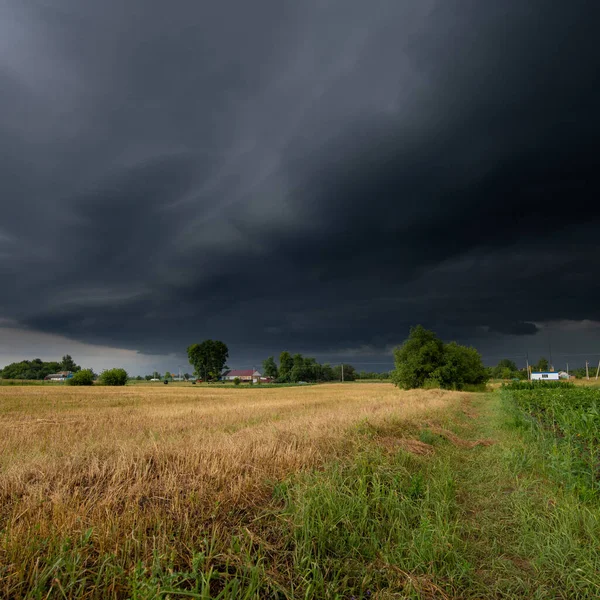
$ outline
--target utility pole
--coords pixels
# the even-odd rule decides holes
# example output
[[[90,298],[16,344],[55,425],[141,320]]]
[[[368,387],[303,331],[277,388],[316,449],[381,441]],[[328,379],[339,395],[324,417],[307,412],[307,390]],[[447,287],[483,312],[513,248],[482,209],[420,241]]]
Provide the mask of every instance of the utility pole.
[[[586,366],[586,377],[589,381],[589,373],[588,366],[588,362],[587,359],[585,364]]]
[[[598,380],[599,375],[600,371],[600,359],[598,365],[595,379]]]
[[[569,376],[569,365],[567,361],[566,367],[566,371],[568,376]]]
[[[527,379],[530,380],[530,369],[528,361],[528,359],[526,359],[526,363]]]

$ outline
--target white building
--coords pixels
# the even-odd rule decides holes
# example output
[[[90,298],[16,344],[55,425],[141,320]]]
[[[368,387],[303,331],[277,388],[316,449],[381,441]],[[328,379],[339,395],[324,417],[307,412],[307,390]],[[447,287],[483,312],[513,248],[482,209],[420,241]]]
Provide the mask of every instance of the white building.
[[[556,381],[560,380],[559,379],[559,372],[531,372],[531,380]]]

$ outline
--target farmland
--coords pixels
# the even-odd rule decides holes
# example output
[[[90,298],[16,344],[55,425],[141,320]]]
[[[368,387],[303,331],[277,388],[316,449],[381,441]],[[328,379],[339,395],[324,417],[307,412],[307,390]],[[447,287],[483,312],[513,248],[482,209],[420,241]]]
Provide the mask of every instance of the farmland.
[[[529,429],[514,423],[515,399],[498,393],[474,394],[435,390],[400,391],[386,383],[359,383],[277,388],[229,388],[190,386],[60,387],[54,386],[0,387],[0,597],[17,598],[331,598],[597,597],[600,584],[600,511],[592,499],[582,504],[578,491],[546,477],[545,450]]]
[[[520,425],[531,432],[536,438],[538,445],[545,448],[547,465],[557,479],[577,490],[582,499],[600,499],[600,390],[596,387],[583,387],[565,383],[543,384],[522,382],[506,386],[504,393],[514,404],[518,412],[516,416]]]

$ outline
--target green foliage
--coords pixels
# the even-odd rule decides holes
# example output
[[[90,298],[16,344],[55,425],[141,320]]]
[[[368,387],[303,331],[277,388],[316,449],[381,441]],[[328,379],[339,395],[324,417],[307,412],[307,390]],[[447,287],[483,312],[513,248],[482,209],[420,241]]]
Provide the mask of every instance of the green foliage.
[[[286,351],[282,351],[280,355],[280,359],[279,374],[278,379],[282,382],[291,382],[291,373],[294,363],[290,353]]]
[[[108,386],[122,386],[126,385],[128,378],[128,374],[124,369],[120,368],[113,368],[104,371],[101,373],[99,379],[101,384]]]
[[[545,449],[546,459],[549,463],[552,471],[561,482],[576,490],[580,497],[585,500],[600,498],[600,389],[576,386],[568,382],[514,382],[502,388],[503,392],[524,417],[520,419],[521,425],[538,433],[538,439]]]
[[[301,354],[297,353],[292,357],[289,352],[283,351],[280,355],[280,364],[277,381],[279,383],[316,382],[323,382],[341,380],[341,366],[332,367],[328,363],[322,364],[318,363],[313,357],[305,357]],[[355,370],[353,366],[349,365],[344,365],[344,380],[353,380],[355,377]]]
[[[484,384],[487,380],[487,374],[479,353],[476,349],[460,345],[455,342],[452,342],[443,346],[443,363],[433,372],[433,378],[440,382],[440,387],[447,389],[463,389],[466,384],[473,385]]]
[[[574,383],[567,381],[526,380],[524,381],[514,381],[503,385],[503,389],[510,390],[534,390],[542,388],[545,389],[562,389],[575,387]]]
[[[362,370],[356,374],[356,380],[384,380],[390,378],[390,371],[378,372],[370,372]]]
[[[235,377],[233,381],[233,382],[235,386],[239,386],[241,383],[241,379],[239,377]]]
[[[419,325],[411,328],[408,339],[399,347],[394,350],[394,355],[396,368],[392,373],[392,380],[399,387],[406,389],[419,388],[423,386],[428,378],[432,377],[434,373],[443,363],[443,342],[432,332]]]
[[[145,377],[144,377],[146,381],[150,381],[151,380],[153,376],[151,375],[145,375]]]
[[[490,377],[498,379],[503,379],[526,378],[526,372],[519,371],[515,362],[508,359],[501,359],[495,367],[491,368],[489,375]]]
[[[163,379],[166,380],[172,380],[173,378],[172,374],[171,373],[167,371],[164,376]]]
[[[263,361],[263,371],[265,376],[271,378],[276,379],[278,376],[278,369],[273,356],[271,356]]]
[[[462,346],[454,342],[445,344],[432,332],[419,325],[410,329],[409,337],[400,348],[396,348],[394,352],[396,367],[392,374],[392,380],[399,387],[406,389],[425,387],[440,387],[446,389],[462,389],[467,385],[480,385],[486,382],[488,378],[488,374],[482,362],[480,354],[474,348]]]
[[[71,356],[67,354],[67,355],[63,356],[60,365],[60,371],[66,371],[77,372],[82,369],[78,364],[77,366]]]
[[[67,379],[67,384],[74,386],[89,386],[93,385],[94,381],[94,372],[90,369],[83,369],[75,373],[71,378]]]
[[[356,372],[355,368],[351,365],[343,363],[343,381],[354,381],[356,378]],[[342,381],[342,365],[337,365],[333,367],[333,381]]]
[[[47,375],[55,373],[61,370],[61,363],[57,362],[43,362],[41,359],[37,358],[30,361],[26,360],[9,364],[0,371],[0,378],[7,379],[39,380],[43,380]]]
[[[549,361],[544,357],[541,357],[536,365],[534,365],[533,369],[534,371],[543,372],[548,371],[550,367]]]
[[[221,341],[208,339],[199,344],[192,344],[187,349],[188,358],[190,363],[194,368],[197,376],[205,381],[215,380],[219,378],[222,372],[225,367],[228,356],[228,347]]]

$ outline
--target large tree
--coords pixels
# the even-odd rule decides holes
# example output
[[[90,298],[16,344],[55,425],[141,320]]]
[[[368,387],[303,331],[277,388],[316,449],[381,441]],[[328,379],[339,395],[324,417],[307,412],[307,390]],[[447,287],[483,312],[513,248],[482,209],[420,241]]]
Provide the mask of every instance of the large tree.
[[[460,345],[455,342],[445,344],[432,332],[427,330],[420,325],[410,329],[409,337],[403,345],[395,350],[396,369],[392,372],[392,379],[398,386],[407,389],[423,387],[426,383],[448,389],[461,389],[466,385],[476,385],[484,383],[488,377],[488,373],[482,362],[480,354],[476,349]]]
[[[294,365],[294,362],[290,353],[286,351],[282,351],[280,355],[279,378],[282,381],[290,381],[291,373],[292,369]]]
[[[67,371],[76,372],[82,369],[81,367],[75,363],[71,356],[67,354],[67,355],[63,356],[60,366],[62,371]]]
[[[518,370],[515,362],[508,359],[503,359],[498,362],[497,366],[492,369],[492,374],[495,378],[508,379],[512,378],[518,375]]]
[[[544,357],[541,357],[538,362],[534,367],[534,369],[540,372],[544,372],[549,370],[550,367],[548,359]]]
[[[410,329],[408,339],[399,347],[394,350],[395,363],[396,367],[392,374],[392,379],[397,386],[405,389],[409,389],[422,387],[427,379],[432,377],[433,373],[443,364],[443,342],[432,332],[419,325]]]
[[[273,356],[271,356],[263,361],[263,366],[264,376],[275,379],[278,377],[278,369]]]
[[[194,367],[196,375],[205,381],[215,380],[219,378],[226,364],[228,357],[228,346],[220,340],[209,340],[190,345],[187,349],[187,352],[190,364]]]
[[[437,380],[442,388],[460,390],[466,385],[478,385],[486,382],[488,378],[487,373],[480,356],[479,352],[473,348],[460,345],[455,342],[452,342],[443,346],[443,364],[435,370],[432,377]]]
[[[334,366],[333,369],[334,379],[338,381],[346,381],[354,381],[356,378],[356,370],[352,365],[344,363],[344,364]]]

